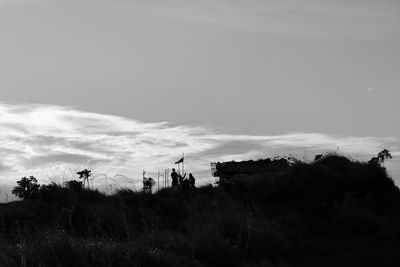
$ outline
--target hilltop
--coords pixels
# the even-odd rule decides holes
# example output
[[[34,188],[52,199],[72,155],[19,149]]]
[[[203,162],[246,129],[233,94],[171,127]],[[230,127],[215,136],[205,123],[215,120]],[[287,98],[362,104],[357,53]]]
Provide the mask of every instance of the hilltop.
[[[298,162],[291,164],[276,165],[273,171],[251,172],[245,171],[240,175],[230,177],[229,181],[218,187],[207,186],[199,188],[183,190],[164,189],[154,194],[122,190],[109,197],[99,191],[86,189],[76,183],[71,183],[67,186],[48,185],[36,195],[21,201],[0,204],[0,266],[212,266],[398,266],[400,262],[398,251],[400,244],[400,192],[382,166],[376,162],[357,162],[339,155],[329,155],[310,163]]]

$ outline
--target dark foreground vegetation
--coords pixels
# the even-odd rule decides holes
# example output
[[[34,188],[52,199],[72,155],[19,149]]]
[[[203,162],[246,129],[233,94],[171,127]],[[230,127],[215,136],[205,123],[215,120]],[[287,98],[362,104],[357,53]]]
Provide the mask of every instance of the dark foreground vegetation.
[[[353,161],[341,156],[331,155],[323,157],[312,163],[298,162],[274,172],[235,176],[227,183],[216,188],[206,187],[184,190],[165,189],[154,194],[122,190],[111,196],[107,196],[97,191],[85,189],[77,182],[71,182],[67,186],[49,185],[42,188],[22,201],[0,204],[0,266],[155,266],[400,266],[400,192],[381,165],[375,162],[363,163]]]

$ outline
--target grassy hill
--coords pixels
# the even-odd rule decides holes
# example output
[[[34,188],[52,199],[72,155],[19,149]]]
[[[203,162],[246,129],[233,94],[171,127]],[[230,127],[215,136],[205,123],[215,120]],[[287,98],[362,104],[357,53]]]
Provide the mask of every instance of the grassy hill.
[[[206,187],[184,190],[164,189],[152,195],[128,190],[119,191],[115,195],[107,196],[98,191],[84,189],[78,186],[62,187],[58,185],[50,185],[32,198],[0,205],[0,266],[207,266],[400,266],[400,192],[386,172],[379,164],[355,162],[341,156],[331,155],[312,163],[298,163],[274,172],[245,174],[233,177],[229,183],[219,187]]]

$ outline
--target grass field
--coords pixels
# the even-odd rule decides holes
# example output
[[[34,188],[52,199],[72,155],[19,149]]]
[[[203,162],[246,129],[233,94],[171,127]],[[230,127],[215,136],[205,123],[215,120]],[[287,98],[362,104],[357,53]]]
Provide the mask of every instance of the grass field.
[[[311,163],[298,162],[287,168],[270,173],[235,176],[228,184],[218,187],[207,186],[199,188],[183,190],[164,189],[154,194],[147,194],[126,189],[109,196],[95,190],[86,189],[76,186],[47,185],[31,198],[0,205],[0,266],[147,266],[400,266],[400,192],[381,165],[354,161],[338,155],[331,155]]]

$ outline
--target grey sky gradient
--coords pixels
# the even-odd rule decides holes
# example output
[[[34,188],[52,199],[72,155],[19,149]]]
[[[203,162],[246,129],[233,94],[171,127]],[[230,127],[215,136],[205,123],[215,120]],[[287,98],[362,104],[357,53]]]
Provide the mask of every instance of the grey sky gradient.
[[[306,133],[309,138],[314,132],[334,139],[352,137],[373,139],[378,149],[390,139],[391,148],[397,153],[400,128],[398,120],[400,92],[400,2],[395,0],[290,0],[286,1],[250,0],[95,0],[0,0],[0,101],[18,106],[15,112],[20,112],[21,104],[34,109],[30,104],[37,104],[51,112],[71,107],[67,113],[80,114],[83,110],[95,114],[111,114],[111,118],[126,119],[132,132],[126,134],[127,128],[109,130],[106,136],[133,136],[147,127],[160,126],[159,122],[169,122],[168,127],[187,127],[214,130],[221,135],[249,137],[254,136],[284,136],[288,133]],[[252,151],[261,155],[264,147],[257,152],[255,142],[246,143],[240,138],[216,144],[213,138],[211,148],[191,152],[207,156],[222,150],[237,156]],[[87,146],[86,160],[110,160],[110,147],[103,147],[100,141],[86,142],[68,137],[62,144]],[[58,150],[50,145],[61,141],[44,139],[42,149],[51,146],[28,164],[37,164],[50,159],[74,163],[73,151]],[[129,142],[140,150],[151,143],[166,145],[162,135],[157,135]],[[96,115],[94,121],[85,120],[85,131],[91,133],[102,128]],[[26,120],[12,127],[26,130],[29,138],[21,134],[20,139],[29,142],[32,133],[28,126],[32,122]],[[173,141],[183,150],[189,141],[183,136]],[[105,158],[96,154],[98,148],[107,151]],[[66,130],[77,121],[75,116],[71,122],[63,124]],[[0,171],[6,169],[8,163],[0,162]],[[5,122],[0,118],[2,129]]]

